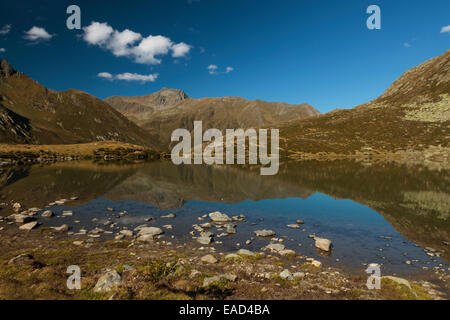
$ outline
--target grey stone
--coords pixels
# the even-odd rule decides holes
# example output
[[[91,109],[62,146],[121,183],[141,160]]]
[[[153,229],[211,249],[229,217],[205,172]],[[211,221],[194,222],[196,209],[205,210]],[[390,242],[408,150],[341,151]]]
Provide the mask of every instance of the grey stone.
[[[47,210],[43,212],[41,216],[41,217],[46,218],[50,218],[54,216],[54,214],[51,210]]]
[[[299,278],[303,278],[305,277],[305,273],[303,272],[297,272],[293,274],[293,277],[298,279]]]
[[[176,215],[172,213],[173,214],[164,215],[166,216],[161,216],[161,218],[168,219],[172,219],[176,218]]]
[[[19,227],[20,230],[30,231],[38,226],[38,222],[36,221],[28,223],[27,223]]]
[[[292,274],[289,270],[285,269],[286,270],[282,271],[279,275],[282,279],[292,281],[290,280],[294,280],[294,276]]]
[[[279,243],[272,243],[268,245],[264,248],[266,249],[273,252],[278,252],[282,251],[286,249],[284,245]]]
[[[119,234],[124,236],[127,237],[133,237],[133,231],[129,230],[121,230],[119,233]]]
[[[270,230],[257,230],[253,232],[255,233],[254,234],[259,237],[269,237],[274,236],[276,235],[274,231]]]
[[[213,255],[209,254],[204,256],[201,259],[202,262],[213,264],[217,263],[218,261]]]
[[[112,270],[101,276],[94,288],[94,292],[108,292],[112,290],[113,288],[122,284],[122,278],[118,272],[114,270]]]
[[[314,237],[316,249],[317,248],[326,252],[330,251],[331,247],[331,243],[332,244],[330,240],[324,238]]]
[[[141,229],[140,229],[138,234],[139,238],[140,236],[149,235],[153,237],[159,235],[164,234],[164,232],[162,229],[155,227],[145,227]]]
[[[237,254],[247,256],[255,256],[255,253],[249,250],[245,249],[240,249],[237,253]]]
[[[210,219],[215,222],[230,222],[233,220],[227,215],[217,211],[209,214]]]
[[[63,225],[62,225],[59,227],[53,227],[54,230],[58,232],[67,232],[69,230],[69,226],[65,224]]]
[[[225,280],[233,282],[237,280],[237,276],[232,274],[222,274],[224,275],[219,275],[205,278],[203,282],[203,287],[208,287],[217,283],[224,279]]]

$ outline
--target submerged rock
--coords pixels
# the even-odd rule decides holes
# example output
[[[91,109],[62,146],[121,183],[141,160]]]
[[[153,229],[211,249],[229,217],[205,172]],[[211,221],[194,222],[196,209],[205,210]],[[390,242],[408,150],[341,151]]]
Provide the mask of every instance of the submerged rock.
[[[134,231],[138,232],[144,228],[146,228],[149,226],[146,224],[142,225],[141,225],[135,228]]]
[[[226,232],[229,234],[236,234],[236,225],[232,224],[228,224],[226,225],[225,226]]]
[[[200,244],[206,244],[204,245],[210,244],[213,240],[213,238],[211,237],[198,237],[197,240]]]
[[[164,216],[160,216],[161,218],[168,219],[172,219],[176,218],[176,215],[172,213],[173,214],[169,214]]]
[[[296,224],[290,224],[286,226],[289,228],[294,229],[300,229],[300,226]]]
[[[200,233],[200,237],[208,237],[212,238],[214,235],[212,232],[208,231],[204,231]]]

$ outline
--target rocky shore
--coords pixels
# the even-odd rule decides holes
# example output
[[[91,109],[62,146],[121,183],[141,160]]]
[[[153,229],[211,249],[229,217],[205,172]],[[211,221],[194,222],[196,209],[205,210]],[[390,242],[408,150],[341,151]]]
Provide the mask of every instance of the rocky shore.
[[[174,214],[160,216],[156,225],[154,216],[145,218],[145,223],[134,228],[119,227],[117,221],[129,215],[125,211],[117,212],[112,208],[104,208],[107,221],[89,230],[77,227],[77,219],[72,226],[64,222],[64,217],[72,217],[74,212],[67,210],[55,210],[56,206],[79,200],[77,196],[71,196],[66,199],[56,200],[45,208],[22,208],[21,204],[15,202],[6,208],[14,213],[0,219],[0,239],[2,246],[0,257],[0,299],[263,299],[448,299],[450,279],[446,270],[437,270],[427,278],[411,276],[409,280],[390,276],[381,278],[381,290],[369,290],[366,286],[368,275],[364,273],[352,274],[313,258],[301,255],[284,245],[284,237],[271,230],[257,230],[233,252],[221,252],[214,246],[221,243],[221,238],[235,234],[238,224],[247,222],[245,215],[231,217],[221,211],[198,216],[198,223],[192,225],[191,241],[168,236],[166,232],[174,227],[169,222],[178,217]],[[69,290],[66,285],[68,267],[76,265],[81,269],[81,290]],[[310,235],[317,249],[326,255],[333,247],[332,240]],[[269,243],[256,252],[244,248],[257,238],[264,238]],[[43,221],[55,219],[63,221],[60,225],[52,227],[42,226]],[[304,223],[301,219],[285,227],[298,230]],[[429,248],[430,254],[438,254]]]

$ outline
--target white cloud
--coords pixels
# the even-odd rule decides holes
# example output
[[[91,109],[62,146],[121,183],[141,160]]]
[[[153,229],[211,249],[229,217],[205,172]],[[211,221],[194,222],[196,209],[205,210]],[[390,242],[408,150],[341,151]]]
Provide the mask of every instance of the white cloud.
[[[133,81],[152,82],[153,82],[158,78],[158,74],[154,74],[144,75],[133,73],[125,73],[116,75],[117,80]]]
[[[108,44],[108,49],[110,49],[115,56],[126,56],[130,54],[130,46],[136,42],[142,39],[142,35],[127,29],[121,32],[115,31]]]
[[[218,69],[217,65],[212,64],[207,67],[209,73],[212,74],[216,74]]]
[[[212,64],[208,66],[207,69],[210,75],[219,74],[226,74],[231,72],[234,71],[234,68],[229,66],[227,67],[226,68],[224,72],[219,72],[219,67],[216,65]]]
[[[97,75],[97,76],[104,79],[111,80],[133,81],[142,82],[154,82],[158,78],[158,74],[154,73],[156,74],[143,75],[135,73],[125,73],[114,75],[110,73],[106,72],[102,72]]]
[[[186,56],[189,52],[192,47],[189,45],[183,42],[181,42],[181,43],[173,45],[172,48],[173,52],[172,57],[177,58]]]
[[[135,62],[145,64],[160,64],[162,60],[155,57],[159,55],[164,55],[168,54],[169,50],[173,44],[169,38],[162,36],[149,36],[143,39],[138,46],[132,49],[132,53],[134,57]]]
[[[411,44],[408,42],[406,42],[402,45],[405,45],[403,46],[407,48],[411,47]]]
[[[116,56],[125,56],[133,59],[136,63],[145,64],[160,64],[161,60],[158,56],[163,56],[172,52],[172,56],[175,58],[185,57],[193,47],[183,42],[177,44],[167,37],[159,35],[155,36],[151,35],[144,38],[141,34],[128,29],[121,32],[115,30],[106,23],[92,22],[90,26],[83,28],[84,32],[83,39],[90,44],[99,46],[111,52]]]
[[[448,25],[443,27],[442,26],[440,33],[450,33],[450,25]]]
[[[7,24],[3,26],[0,30],[0,35],[4,35],[8,34],[11,30],[11,25]]]
[[[87,27],[83,28],[84,32],[83,39],[90,44],[97,45],[101,45],[105,43],[110,37],[113,32],[113,28],[111,27],[106,23],[91,22],[93,23]]]
[[[25,30],[25,34],[24,39],[37,42],[42,41],[47,41],[51,39],[54,35],[49,34],[44,28],[33,26],[30,30],[26,31]]]
[[[0,53],[2,53],[6,52],[6,49],[4,48],[0,48]]]
[[[107,72],[101,72],[100,74],[99,72],[97,76],[101,78],[108,79],[112,79],[113,77],[113,75]]]

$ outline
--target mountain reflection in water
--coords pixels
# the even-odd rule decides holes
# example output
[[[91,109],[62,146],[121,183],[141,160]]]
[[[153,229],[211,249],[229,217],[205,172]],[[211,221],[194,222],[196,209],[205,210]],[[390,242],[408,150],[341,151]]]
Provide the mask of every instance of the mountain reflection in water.
[[[80,200],[69,205],[79,206],[101,197],[114,201],[144,202],[162,210],[176,210],[184,207],[191,201],[195,200],[205,203],[239,204],[248,201],[259,202],[262,213],[270,204],[263,200],[316,199],[314,206],[320,208],[323,194],[336,199],[347,199],[375,210],[406,239],[425,247],[432,247],[442,252],[446,262],[450,257],[450,248],[447,243],[450,238],[450,172],[446,169],[430,169],[425,167],[390,164],[366,164],[350,161],[307,161],[282,165],[277,176],[261,176],[258,168],[195,166],[175,166],[167,161],[123,165],[115,164],[97,164],[90,162],[58,163],[51,165],[0,169],[0,202],[19,202],[25,207],[43,207],[57,199],[78,195]],[[279,201],[271,203],[281,208],[289,208],[288,202]],[[307,208],[299,208],[294,217],[301,219]],[[5,216],[12,213],[5,207],[0,213]],[[339,212],[329,212],[329,216],[342,214]],[[328,220],[325,212],[319,219]],[[359,228],[356,221],[354,228]]]

